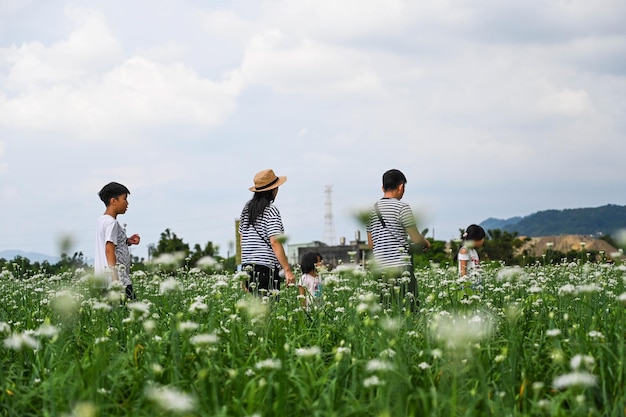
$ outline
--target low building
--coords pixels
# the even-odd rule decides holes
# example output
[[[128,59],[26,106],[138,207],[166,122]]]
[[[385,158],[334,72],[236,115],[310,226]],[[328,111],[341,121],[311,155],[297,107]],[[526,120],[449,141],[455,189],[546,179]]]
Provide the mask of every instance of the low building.
[[[293,244],[288,244],[288,256],[290,264],[299,264],[301,258],[304,253],[311,251],[318,253],[322,256],[325,264],[331,269],[336,267],[337,265],[350,263],[363,264],[369,253],[369,248],[366,241],[361,240],[360,232],[355,232],[355,240],[348,243],[347,244],[345,238],[341,238],[339,245],[328,245],[319,241],[315,241],[307,243]]]

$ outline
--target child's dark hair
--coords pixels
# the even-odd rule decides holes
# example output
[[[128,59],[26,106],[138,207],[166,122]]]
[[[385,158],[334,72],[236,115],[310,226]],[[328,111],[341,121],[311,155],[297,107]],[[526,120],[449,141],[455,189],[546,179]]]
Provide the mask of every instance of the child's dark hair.
[[[316,264],[318,260],[318,253],[314,252],[306,252],[301,259],[300,266],[303,273],[310,273],[316,269]]]
[[[471,224],[473,225],[468,226],[464,233],[462,235],[462,239],[465,241],[477,241],[481,240],[485,238],[486,234],[484,230],[481,226],[475,224]]]
[[[100,198],[106,206],[109,206],[111,198],[117,198],[120,196],[125,194],[129,196],[130,192],[127,187],[119,183],[115,182],[111,182],[103,187],[98,194]]]
[[[408,183],[404,174],[400,171],[396,169],[390,169],[384,173],[382,178],[383,186],[383,191],[388,191],[395,190],[399,185]]]

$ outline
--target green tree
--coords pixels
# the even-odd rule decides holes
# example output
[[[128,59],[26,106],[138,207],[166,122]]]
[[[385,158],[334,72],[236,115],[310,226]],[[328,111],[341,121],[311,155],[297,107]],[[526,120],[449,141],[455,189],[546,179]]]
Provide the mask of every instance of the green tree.
[[[181,252],[188,256],[190,252],[190,246],[186,243],[168,228],[163,232],[161,233],[159,242],[152,253],[152,256],[157,257],[162,254],[171,253]]]
[[[213,245],[213,243],[208,241],[203,249],[200,244],[196,243],[193,251],[190,255],[190,264],[195,265],[201,258],[208,257],[215,258],[219,248]]]
[[[484,255],[485,260],[503,261],[508,265],[518,264],[521,260],[516,258],[516,250],[522,246],[525,240],[519,237],[517,232],[510,232],[497,229],[489,229],[482,250],[480,250]]]
[[[232,272],[236,271],[235,256],[225,259],[219,256],[219,247],[210,241],[203,246],[197,243],[192,248],[168,228],[160,236],[160,240],[151,252],[151,257],[157,257],[162,254],[179,252],[183,253],[187,266],[191,267],[198,266],[198,261],[204,258],[210,257],[215,261],[214,266],[202,263],[202,268],[208,271],[214,271],[222,267],[226,271]]]

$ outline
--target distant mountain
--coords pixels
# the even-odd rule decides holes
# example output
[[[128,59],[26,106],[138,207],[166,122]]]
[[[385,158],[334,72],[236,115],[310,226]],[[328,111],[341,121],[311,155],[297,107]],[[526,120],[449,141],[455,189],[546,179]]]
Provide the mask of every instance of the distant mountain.
[[[54,256],[33,252],[26,252],[19,250],[4,250],[0,252],[0,258],[7,260],[12,260],[18,256],[27,259],[32,262],[40,262],[47,261],[51,264],[59,263],[60,257]]]
[[[519,217],[514,217],[507,219],[503,219],[489,218],[480,224],[485,230],[489,230],[496,229],[504,230],[507,226],[515,224],[522,220],[522,217],[518,216]]]
[[[581,235],[604,234],[613,235],[618,231],[626,228],[626,206],[622,206],[609,204],[604,206],[593,208],[584,208],[540,211],[527,216],[501,220],[490,218],[480,224],[485,230],[496,229],[511,232],[516,232],[521,236],[537,237],[542,236],[553,236],[567,234],[577,234]]]

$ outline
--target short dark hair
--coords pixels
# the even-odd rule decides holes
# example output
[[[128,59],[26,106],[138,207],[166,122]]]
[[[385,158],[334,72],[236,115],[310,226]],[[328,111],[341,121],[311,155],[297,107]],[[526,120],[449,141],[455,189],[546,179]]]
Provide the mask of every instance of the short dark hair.
[[[300,266],[303,273],[309,273],[315,270],[318,259],[319,254],[315,252],[306,252],[301,259]]]
[[[129,196],[130,192],[127,187],[119,183],[115,182],[110,182],[102,188],[98,194],[100,198],[106,206],[109,206],[111,198],[117,198],[120,196],[125,194]]]
[[[408,183],[404,174],[400,171],[396,169],[390,169],[384,173],[382,179],[383,187],[384,191],[390,191],[396,189],[399,185]]]
[[[471,224],[473,225],[468,226],[465,232],[462,236],[463,240],[467,240],[478,241],[485,238],[486,234],[484,229],[480,226],[475,224]]]

